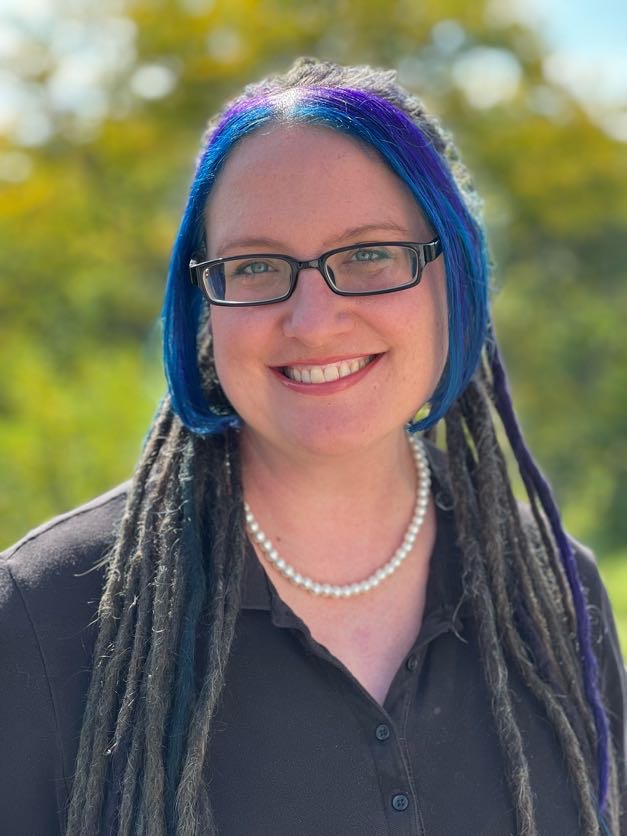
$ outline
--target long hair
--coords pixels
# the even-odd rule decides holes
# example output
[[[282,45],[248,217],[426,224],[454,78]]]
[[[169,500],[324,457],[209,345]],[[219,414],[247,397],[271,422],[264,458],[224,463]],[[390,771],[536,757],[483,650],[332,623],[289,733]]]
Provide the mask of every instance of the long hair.
[[[429,415],[413,423],[412,429],[429,430],[444,418],[464,583],[477,622],[481,659],[520,835],[533,836],[537,831],[528,761],[507,683],[513,669],[543,707],[559,741],[585,834],[618,833],[616,771],[599,685],[585,598],[572,551],[549,490],[526,447],[511,404],[507,381],[489,319],[489,267],[478,198],[451,139],[415,98],[398,85],[394,73],[300,59],[285,75],[272,77],[250,87],[209,125],[173,252],[163,310],[165,367],[169,391],[161,406],[133,480],[119,534],[108,562],[107,580],[99,611],[99,629],[68,817],[67,834],[107,833],[191,836],[216,831],[203,774],[210,759],[210,736],[234,633],[246,544],[236,429],[241,421],[220,390],[213,364],[206,304],[188,279],[189,258],[204,247],[205,204],[218,174],[236,143],[267,124],[306,123],[340,131],[373,148],[407,186],[444,247],[450,339],[446,367],[431,398]],[[515,500],[492,416],[499,413],[528,493],[531,513],[523,513]]]

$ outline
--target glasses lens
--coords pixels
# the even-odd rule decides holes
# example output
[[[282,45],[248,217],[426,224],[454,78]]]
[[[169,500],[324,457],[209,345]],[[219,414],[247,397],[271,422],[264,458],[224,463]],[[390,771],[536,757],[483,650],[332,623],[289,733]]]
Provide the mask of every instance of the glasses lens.
[[[285,296],[289,291],[291,279],[291,268],[288,262],[280,258],[264,256],[251,256],[228,259],[216,264],[206,266],[201,269],[201,280],[211,298],[220,301],[239,303],[249,303],[267,301]]]
[[[365,293],[400,288],[414,282],[419,274],[419,261],[415,251],[405,246],[388,244],[363,246],[333,254],[327,261],[326,266],[336,286],[343,291],[358,293]]]

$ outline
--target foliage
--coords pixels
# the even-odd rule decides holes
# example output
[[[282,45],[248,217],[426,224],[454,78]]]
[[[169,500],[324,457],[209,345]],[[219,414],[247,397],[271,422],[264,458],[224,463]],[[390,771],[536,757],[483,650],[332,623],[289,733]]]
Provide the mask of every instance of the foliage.
[[[601,565],[601,573],[609,595],[615,617],[618,634],[624,658],[627,657],[627,552],[621,555],[617,555],[612,559],[605,560]]]
[[[494,2],[339,0],[302,3],[295,0],[137,1],[124,7],[112,1],[68,9],[77,27],[92,13],[102,22],[120,18],[134,35],[131,53],[99,85],[107,107],[100,119],[87,107],[54,107],[47,93],[61,63],[54,39],[24,31],[16,67],[39,92],[54,131],[44,144],[21,147],[14,139],[0,137],[0,160],[18,150],[33,166],[29,176],[5,184],[0,193],[0,335],[5,382],[0,393],[0,505],[2,546],[44,517],[69,507],[129,476],[162,388],[152,330],[158,314],[169,253],[205,119],[246,82],[287,64],[300,53],[349,62],[373,62],[398,68],[403,82],[420,93],[454,132],[485,197],[496,265],[495,319],[513,379],[517,405],[532,446],[551,477],[572,531],[602,552],[620,551],[627,540],[627,445],[625,433],[627,343],[622,335],[627,303],[623,246],[627,224],[626,147],[603,133],[568,95],[542,77],[543,44],[533,32],[496,14]],[[145,82],[155,70],[173,81],[167,90],[152,92]]]

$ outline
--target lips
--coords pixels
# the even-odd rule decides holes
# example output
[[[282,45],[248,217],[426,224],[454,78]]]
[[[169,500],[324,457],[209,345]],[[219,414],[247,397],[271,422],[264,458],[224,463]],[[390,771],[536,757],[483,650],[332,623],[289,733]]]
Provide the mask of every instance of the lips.
[[[373,360],[375,355],[369,355],[361,357],[338,361],[322,365],[308,365],[286,366],[281,368],[281,372],[290,379],[298,383],[313,384],[330,383],[359,372]]]

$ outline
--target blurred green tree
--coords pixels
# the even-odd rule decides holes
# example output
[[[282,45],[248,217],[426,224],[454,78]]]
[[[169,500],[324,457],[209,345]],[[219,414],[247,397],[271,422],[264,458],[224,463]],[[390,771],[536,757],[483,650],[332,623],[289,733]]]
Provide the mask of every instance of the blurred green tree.
[[[397,68],[404,84],[417,91],[453,131],[484,195],[496,266],[495,318],[513,379],[517,404],[531,445],[553,480],[571,530],[605,553],[623,551],[627,542],[627,455],[625,434],[627,343],[621,334],[627,306],[623,242],[627,228],[626,145],[604,134],[566,92],[547,82],[542,69],[544,46],[532,31],[506,17],[496,2],[339,0],[302,3],[295,0],[139,0],[125,4],[106,0],[69,7],[41,33],[23,26],[12,64],[50,126],[44,142],[0,136],[0,174],[13,164],[0,193],[0,355],[5,379],[0,391],[0,534],[3,546],[42,519],[86,499],[129,475],[163,386],[155,330],[169,254],[205,119],[242,85],[307,53],[344,62],[370,62]],[[74,103],[59,98],[71,44],[112,31],[120,54]]]

